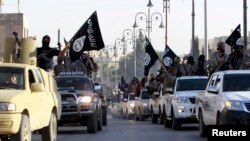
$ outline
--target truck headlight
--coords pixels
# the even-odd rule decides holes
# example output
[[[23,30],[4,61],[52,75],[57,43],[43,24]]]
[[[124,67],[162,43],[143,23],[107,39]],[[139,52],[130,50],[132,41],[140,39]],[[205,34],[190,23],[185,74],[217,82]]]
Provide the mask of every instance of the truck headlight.
[[[0,111],[15,111],[16,109],[16,105],[12,103],[7,103],[4,102],[0,103]]]
[[[225,106],[227,109],[234,110],[242,111],[243,109],[242,103],[239,101],[225,101]]]
[[[176,97],[176,99],[175,99],[177,103],[189,103],[189,101],[187,97]]]
[[[78,98],[78,102],[81,103],[88,103],[92,102],[92,97],[90,96],[82,96]]]
[[[134,107],[136,105],[134,103],[130,103],[130,107]]]

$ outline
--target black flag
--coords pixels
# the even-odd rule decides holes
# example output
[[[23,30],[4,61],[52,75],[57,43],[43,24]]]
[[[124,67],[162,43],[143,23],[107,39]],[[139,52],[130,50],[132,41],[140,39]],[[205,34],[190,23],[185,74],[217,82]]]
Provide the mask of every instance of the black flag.
[[[241,37],[241,30],[240,23],[236,28],[227,39],[225,42],[226,43],[230,46],[235,49],[236,48],[241,45],[242,47],[243,45],[243,41]]]
[[[80,58],[81,55],[83,51],[98,50],[99,50],[105,47],[102,37],[97,16],[97,12],[95,11],[85,22],[79,30],[78,30],[70,41],[70,47],[71,45],[70,52],[70,56],[71,62],[73,62]]]
[[[157,54],[153,48],[151,44],[147,38],[146,36],[146,45],[145,49],[144,64],[144,76],[148,76],[149,72],[150,69],[159,58]]]
[[[128,84],[126,82],[124,77],[122,75],[120,85],[119,84],[119,88],[121,91],[125,91],[123,90],[128,87]]]
[[[137,84],[139,82],[138,78],[134,76],[135,77],[131,80],[130,84]]]
[[[162,62],[165,68],[168,69],[169,66],[174,66],[174,60],[176,56],[177,58],[177,56],[171,49],[168,45],[166,45],[163,57]]]

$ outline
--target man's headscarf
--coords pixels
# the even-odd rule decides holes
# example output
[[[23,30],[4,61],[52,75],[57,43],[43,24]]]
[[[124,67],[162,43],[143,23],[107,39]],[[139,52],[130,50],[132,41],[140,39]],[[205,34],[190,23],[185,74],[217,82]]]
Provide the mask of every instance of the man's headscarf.
[[[50,43],[50,37],[47,35],[45,35],[42,39],[42,48],[45,49],[50,49],[49,45]]]

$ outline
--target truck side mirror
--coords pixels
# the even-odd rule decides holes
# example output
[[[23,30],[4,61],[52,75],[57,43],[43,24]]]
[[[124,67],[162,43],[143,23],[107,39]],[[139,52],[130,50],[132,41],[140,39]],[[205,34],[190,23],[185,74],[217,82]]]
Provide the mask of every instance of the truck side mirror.
[[[208,86],[207,92],[215,94],[218,94],[218,88],[217,90],[216,86]]]

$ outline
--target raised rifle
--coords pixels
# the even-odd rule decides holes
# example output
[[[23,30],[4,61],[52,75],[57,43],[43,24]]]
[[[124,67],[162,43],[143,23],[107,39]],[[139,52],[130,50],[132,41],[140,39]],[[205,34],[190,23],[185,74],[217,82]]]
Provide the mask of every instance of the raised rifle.
[[[18,33],[17,32],[13,32],[13,34],[16,40],[17,45],[18,43],[19,48],[17,50],[16,57],[19,58],[20,56],[20,41],[18,37]],[[14,51],[15,51],[15,50],[14,49]]]

